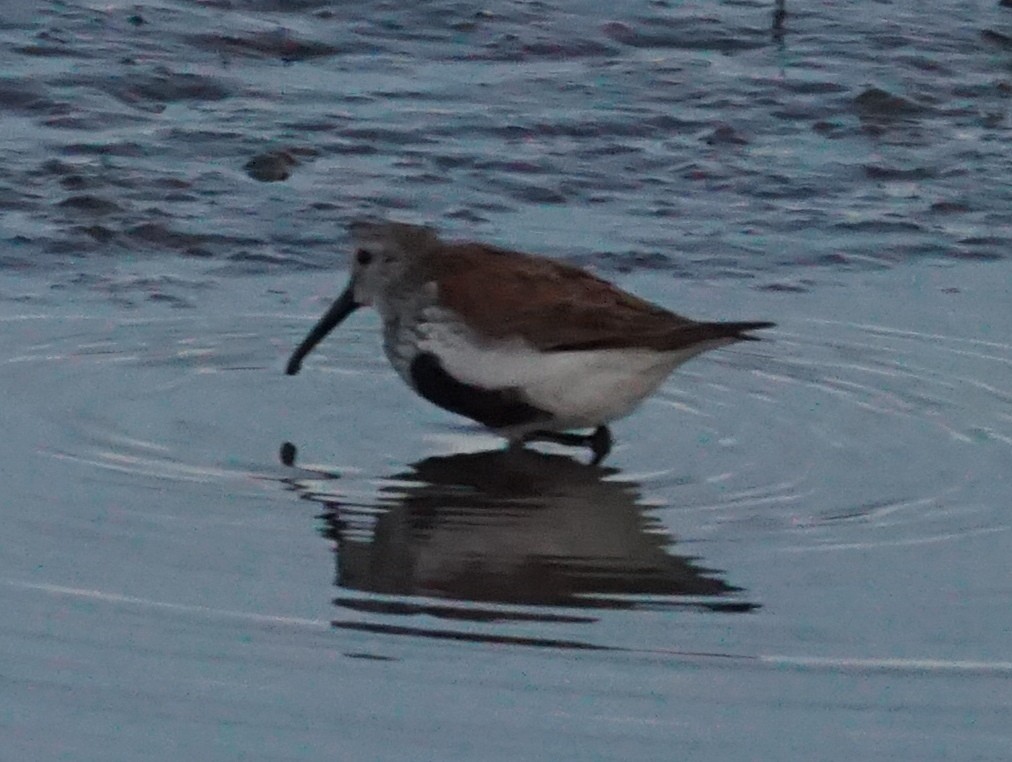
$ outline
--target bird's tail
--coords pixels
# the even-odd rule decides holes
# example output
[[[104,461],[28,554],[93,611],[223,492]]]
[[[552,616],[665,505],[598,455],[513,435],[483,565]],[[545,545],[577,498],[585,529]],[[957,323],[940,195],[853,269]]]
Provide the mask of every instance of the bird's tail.
[[[704,351],[708,348],[736,341],[760,341],[759,337],[751,335],[750,331],[774,327],[774,323],[766,321],[751,321],[747,322],[695,322],[666,333],[656,345],[657,349],[676,350],[687,349],[691,347],[698,347],[698,351]]]
[[[742,341],[760,341],[761,339],[747,332],[775,327],[775,323],[767,321],[751,321],[749,322],[728,322],[704,323],[703,327],[713,331],[718,335],[714,338],[729,338]]]

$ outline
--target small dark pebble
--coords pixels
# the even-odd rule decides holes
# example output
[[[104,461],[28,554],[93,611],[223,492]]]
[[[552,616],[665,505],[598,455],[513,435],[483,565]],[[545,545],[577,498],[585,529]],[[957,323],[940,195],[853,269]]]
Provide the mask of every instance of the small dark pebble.
[[[115,237],[115,233],[108,228],[100,225],[92,225],[78,229],[83,233],[100,243],[106,243],[110,241]]]
[[[1012,36],[997,32],[993,30],[981,30],[981,37],[988,42],[994,43],[1004,48],[1012,49]]]
[[[799,283],[776,282],[758,286],[756,290],[771,292],[796,293],[806,293],[810,289]]]
[[[892,94],[879,88],[872,87],[865,90],[853,100],[861,113],[872,116],[890,116],[912,114],[923,110],[921,106],[909,100]]]
[[[70,196],[58,204],[59,207],[96,215],[104,215],[117,211],[121,208],[115,203],[96,196],[86,195]]]
[[[705,142],[710,145],[745,145],[749,142],[729,125],[719,125],[705,138]]]
[[[625,44],[632,44],[637,38],[637,34],[635,29],[628,24],[622,22],[615,21],[606,23],[601,26],[602,33],[609,38],[617,42]]]
[[[969,211],[969,207],[966,203],[951,201],[938,201],[930,205],[930,211],[936,213],[948,214],[949,213],[960,213]]]
[[[251,178],[263,182],[274,182],[286,180],[290,176],[292,168],[298,165],[298,160],[290,153],[286,151],[277,151],[261,154],[251,159],[243,167]]]
[[[70,175],[60,179],[60,184],[64,189],[73,191],[85,189],[91,185],[91,181],[80,175]]]
[[[295,445],[286,441],[281,446],[279,456],[282,464],[286,466],[292,466],[294,465],[297,453],[297,449]]]
[[[823,136],[831,138],[843,135],[845,131],[844,126],[839,123],[825,120],[821,120],[813,123],[812,127],[813,131]]]

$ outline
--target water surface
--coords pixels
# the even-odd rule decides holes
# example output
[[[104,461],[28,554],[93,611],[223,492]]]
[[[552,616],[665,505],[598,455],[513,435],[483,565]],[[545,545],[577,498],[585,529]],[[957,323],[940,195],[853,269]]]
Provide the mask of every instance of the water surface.
[[[447,2],[406,9],[387,3],[178,2],[10,2],[0,25],[0,106],[6,156],[0,167],[0,388],[4,402],[0,462],[5,530],[0,559],[0,726],[6,754],[24,759],[523,759],[982,759],[1005,760],[1012,745],[1009,575],[1012,433],[1010,272],[1012,11],[997,2],[807,7],[773,3],[510,3],[482,10]],[[505,453],[501,441],[411,395],[380,355],[376,315],[358,312],[313,353],[298,378],[283,375],[285,358],[344,283],[345,223],[363,215],[385,215],[577,262],[691,317],[776,320],[767,341],[719,350],[684,366],[638,413],[615,425],[616,450],[599,468],[564,447]]]

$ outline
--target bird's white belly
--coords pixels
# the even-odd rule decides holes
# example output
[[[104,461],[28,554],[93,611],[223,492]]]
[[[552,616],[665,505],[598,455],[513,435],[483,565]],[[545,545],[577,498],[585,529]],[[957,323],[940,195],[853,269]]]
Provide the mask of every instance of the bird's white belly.
[[[661,352],[645,349],[612,349],[554,352],[540,352],[519,339],[481,344],[458,324],[428,323],[419,338],[417,349],[437,356],[446,372],[463,383],[489,389],[518,388],[530,404],[554,416],[550,426],[557,429],[593,427],[627,415],[660,385],[676,366],[709,347],[700,346],[683,352]]]
[[[541,367],[533,369],[530,380],[521,387],[531,404],[554,414],[558,428],[575,428],[596,426],[628,415],[645,398],[655,391],[677,364],[670,356],[649,350],[594,350],[535,355],[531,362]]]

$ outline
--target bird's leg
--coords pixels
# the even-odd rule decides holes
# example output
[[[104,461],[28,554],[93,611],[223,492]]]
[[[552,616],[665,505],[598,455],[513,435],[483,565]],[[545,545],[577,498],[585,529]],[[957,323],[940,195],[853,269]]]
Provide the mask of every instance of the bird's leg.
[[[612,444],[612,438],[609,430],[606,426],[602,425],[596,428],[592,434],[577,434],[564,432],[542,431],[535,431],[525,436],[522,441],[527,442],[543,441],[572,447],[589,446],[594,456],[590,465],[598,465],[610,452]]]
[[[586,438],[594,456],[590,465],[599,465],[611,451],[613,441],[611,433],[607,426],[599,425],[592,434]]]

